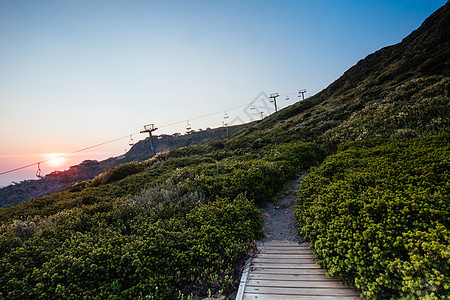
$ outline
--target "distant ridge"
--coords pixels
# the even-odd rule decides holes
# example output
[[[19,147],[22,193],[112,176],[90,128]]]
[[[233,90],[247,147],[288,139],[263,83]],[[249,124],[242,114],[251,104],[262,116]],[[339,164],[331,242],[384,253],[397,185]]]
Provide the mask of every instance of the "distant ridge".
[[[100,161],[94,160],[86,160],[77,165],[71,166],[68,170],[52,172],[41,179],[29,180],[25,180],[19,183],[15,183],[0,189],[0,208],[10,207],[32,199],[44,196],[58,192],[67,187],[78,182],[91,179],[103,172],[124,163],[143,161],[152,157],[149,137],[134,144],[126,154]],[[154,145],[157,153],[168,151],[188,146],[199,145],[203,145],[215,141],[223,139],[244,127],[248,126],[248,124],[233,126],[228,127],[228,135],[226,128],[222,127],[200,131],[191,131],[189,134],[159,135],[154,136]]]

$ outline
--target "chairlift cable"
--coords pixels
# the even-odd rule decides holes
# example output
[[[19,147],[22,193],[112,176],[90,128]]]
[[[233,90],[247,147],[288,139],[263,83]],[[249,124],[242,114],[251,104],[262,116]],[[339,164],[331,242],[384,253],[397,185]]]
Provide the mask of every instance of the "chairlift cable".
[[[56,159],[70,156],[74,154],[88,150],[108,144],[114,142],[127,138],[131,138],[129,144],[133,141],[132,136],[140,133],[137,132],[132,134],[120,137],[97,144],[87,147],[68,153],[64,154],[51,158],[26,165],[6,171],[0,172],[0,175],[3,175],[17,171],[34,166],[38,167],[37,175],[38,173],[40,176],[40,164]],[[186,120],[171,123],[164,125],[158,127],[162,128],[180,124],[186,122],[187,122],[190,127],[189,120],[196,120],[201,119],[215,115],[223,113],[223,110],[220,111],[200,116]],[[244,107],[248,107],[249,103],[245,103],[247,104],[237,106],[227,109],[227,111],[232,111]],[[252,100],[250,109],[255,109],[254,103],[261,102],[268,99],[261,98],[253,101]],[[261,111],[261,117],[263,116]],[[296,94],[294,93],[288,93],[291,94]],[[225,110],[225,114],[227,115]]]

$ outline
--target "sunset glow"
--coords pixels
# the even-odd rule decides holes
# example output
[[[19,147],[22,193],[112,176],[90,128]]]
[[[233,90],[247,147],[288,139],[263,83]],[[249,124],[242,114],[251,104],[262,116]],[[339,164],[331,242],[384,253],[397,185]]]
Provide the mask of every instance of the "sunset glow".
[[[46,162],[45,163],[52,167],[56,167],[55,168],[63,166],[68,160],[67,157],[61,157],[66,154],[64,153],[44,153],[42,156],[45,161],[46,159]]]

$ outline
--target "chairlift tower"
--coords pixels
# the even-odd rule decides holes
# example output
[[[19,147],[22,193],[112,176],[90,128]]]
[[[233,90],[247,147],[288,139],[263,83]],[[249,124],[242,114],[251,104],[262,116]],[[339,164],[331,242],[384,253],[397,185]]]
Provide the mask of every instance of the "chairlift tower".
[[[154,157],[156,154],[156,152],[153,145],[153,141],[152,132],[158,129],[154,127],[154,124],[147,124],[149,125],[144,125],[144,130],[140,131],[140,133],[149,133],[150,139],[150,144]]]
[[[276,113],[277,111],[277,105],[276,98],[280,96],[279,95],[278,93],[273,93],[272,95],[271,93],[269,98],[270,98],[274,99],[270,101],[273,102],[274,102],[275,110]]]
[[[304,94],[306,93],[306,89],[301,89],[303,90],[299,90],[299,94],[298,96],[299,98],[301,94],[302,97],[302,100],[304,100]]]
[[[223,127],[227,128],[226,129],[227,137],[229,134],[228,123],[224,121],[222,121]]]

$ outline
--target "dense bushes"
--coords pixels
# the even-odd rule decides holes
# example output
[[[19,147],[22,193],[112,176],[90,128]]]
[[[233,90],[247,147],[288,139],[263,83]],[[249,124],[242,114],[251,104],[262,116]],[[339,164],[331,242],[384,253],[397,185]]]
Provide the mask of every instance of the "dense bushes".
[[[344,109],[349,116],[328,130],[319,138],[320,143],[329,149],[336,149],[337,145],[343,142],[351,140],[365,140],[377,137],[382,137],[398,141],[407,141],[411,139],[440,134],[449,128],[449,98],[446,92],[450,85],[450,78],[441,76],[432,76],[411,79],[391,90],[387,89],[382,92],[379,97],[369,97],[363,101],[358,101],[362,108],[354,106],[357,102]],[[375,89],[379,93],[381,89]]]
[[[174,180],[183,181],[192,189],[201,191],[208,198],[212,198],[216,196],[233,198],[242,193],[257,204],[261,204],[272,199],[283,190],[287,182],[300,171],[321,162],[325,156],[325,152],[319,147],[312,143],[289,143],[285,144],[266,146],[257,153],[248,152],[248,153],[231,157],[212,163],[207,163],[176,170],[173,175]]]
[[[221,199],[211,203],[194,206],[193,202],[185,204],[190,209],[182,208],[182,203],[173,201],[171,210],[177,210],[176,217],[165,214],[165,218],[159,218],[160,213],[119,202],[110,212],[98,213],[86,217],[99,223],[87,231],[72,231],[70,222],[58,228],[57,232],[52,230],[34,238],[26,247],[16,248],[3,258],[1,266],[1,289],[4,297],[15,299],[60,298],[80,299],[84,297],[119,299],[155,296],[159,299],[175,298],[179,290],[189,293],[206,285],[212,289],[231,289],[233,281],[231,269],[236,263],[249,249],[249,242],[259,235],[261,226],[259,212],[255,206],[242,195],[233,200]],[[167,205],[156,209],[169,210]]]
[[[211,147],[184,148],[174,153],[165,153],[145,162],[129,164],[112,169],[92,180],[57,194],[34,200],[0,212],[0,298],[15,299],[105,298],[112,299],[175,299],[182,295],[207,296],[208,289],[211,294],[230,293],[237,287],[237,272],[248,251],[253,247],[253,240],[260,236],[262,226],[260,213],[255,204],[273,199],[299,170],[320,163],[325,154],[316,144],[289,143],[278,145],[267,145],[255,152],[251,146],[235,150],[225,147],[209,152]]]
[[[120,165],[109,170],[99,175],[93,179],[91,185],[96,186],[109,183],[120,180],[124,178],[137,173],[142,172],[144,168],[143,164],[135,163],[128,163],[126,164]]]
[[[299,194],[299,203],[296,214],[298,218],[301,235],[311,241],[322,266],[328,268],[330,274],[337,276],[361,289],[368,299],[411,298],[422,298],[435,299],[450,298],[450,239],[449,230],[450,213],[449,134],[402,143],[388,142],[380,140],[348,143],[342,146],[337,154],[327,158],[320,168],[316,169],[303,181]]]

